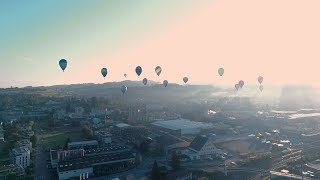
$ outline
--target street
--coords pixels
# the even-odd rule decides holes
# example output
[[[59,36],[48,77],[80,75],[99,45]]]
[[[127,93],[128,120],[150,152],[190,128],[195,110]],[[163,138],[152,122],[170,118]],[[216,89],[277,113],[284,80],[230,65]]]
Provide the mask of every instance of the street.
[[[46,159],[46,154],[43,147],[42,139],[42,135],[40,134],[39,133],[38,140],[38,141],[36,149],[36,158],[34,164],[35,162],[34,171],[34,179],[37,180],[49,180],[50,178],[49,172],[47,168]]]

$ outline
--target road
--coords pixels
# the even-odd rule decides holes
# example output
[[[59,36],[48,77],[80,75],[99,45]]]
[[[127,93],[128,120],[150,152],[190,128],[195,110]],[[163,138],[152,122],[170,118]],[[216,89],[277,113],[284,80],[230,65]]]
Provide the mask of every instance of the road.
[[[36,149],[36,156],[34,170],[34,180],[49,180],[50,178],[49,172],[47,168],[46,157],[47,159],[46,154],[43,147],[42,139],[42,135],[40,133],[38,136],[38,141]]]

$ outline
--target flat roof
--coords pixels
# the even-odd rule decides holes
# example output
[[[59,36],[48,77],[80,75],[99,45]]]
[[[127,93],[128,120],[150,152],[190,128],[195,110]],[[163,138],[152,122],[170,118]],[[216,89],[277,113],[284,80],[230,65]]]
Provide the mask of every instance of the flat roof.
[[[74,142],[68,143],[68,146],[72,146],[83,145],[98,145],[98,142],[96,140],[93,140],[89,141],[84,141]]]
[[[184,129],[197,128],[202,128],[204,129],[209,128],[214,126],[210,123],[206,123],[193,121],[185,119],[176,119],[178,120],[173,120],[159,121],[153,122],[152,125],[153,125],[169,129],[174,130]]]
[[[20,148],[16,148],[12,149],[12,151],[15,155],[19,155],[30,152],[28,148],[24,147],[18,147]]]
[[[118,128],[130,127],[131,125],[123,123],[120,123],[116,125]]]
[[[101,163],[100,164],[106,163],[105,164],[111,163],[114,161],[124,160],[129,159],[135,158],[135,157],[132,152],[120,152],[118,153],[107,154],[101,155],[91,156],[87,157],[87,156],[75,159],[64,161],[59,162],[58,165],[58,171],[61,172],[79,169],[82,169],[91,167],[95,164]]]
[[[88,155],[93,154],[97,154],[101,153],[101,154],[105,153],[109,153],[113,152],[118,151],[130,150],[129,147],[125,146],[109,146],[107,147],[95,149],[85,150],[85,154]]]

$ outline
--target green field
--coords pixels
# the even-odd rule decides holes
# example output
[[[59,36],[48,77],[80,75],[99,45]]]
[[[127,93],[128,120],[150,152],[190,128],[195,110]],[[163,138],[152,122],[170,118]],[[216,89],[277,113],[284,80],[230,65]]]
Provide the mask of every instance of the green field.
[[[73,142],[76,141],[80,141],[82,140],[81,135],[82,137],[82,132],[78,130],[73,130],[75,131],[59,132],[55,132],[47,133],[44,135],[43,136],[43,140],[44,148],[47,150],[51,148],[63,147],[68,138]]]

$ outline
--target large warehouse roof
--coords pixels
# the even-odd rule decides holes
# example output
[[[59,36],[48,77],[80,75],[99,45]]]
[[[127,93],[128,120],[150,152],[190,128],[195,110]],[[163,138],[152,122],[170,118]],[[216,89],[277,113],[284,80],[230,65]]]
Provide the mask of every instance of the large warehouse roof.
[[[151,124],[153,125],[169,129],[174,130],[185,129],[194,128],[198,128],[203,129],[212,127],[212,124],[210,123],[205,123],[192,121],[185,119],[179,119],[175,120],[159,121],[157,121]]]

